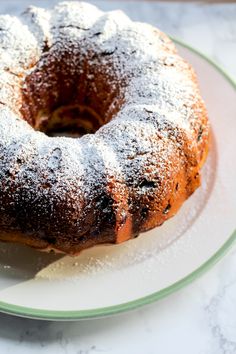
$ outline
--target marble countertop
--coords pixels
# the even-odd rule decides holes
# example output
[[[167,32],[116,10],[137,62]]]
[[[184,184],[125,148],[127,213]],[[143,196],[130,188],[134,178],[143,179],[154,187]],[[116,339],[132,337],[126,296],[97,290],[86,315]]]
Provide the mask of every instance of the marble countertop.
[[[226,257],[204,276],[189,286],[161,301],[132,312],[109,318],[67,323],[30,320],[0,314],[0,353],[41,353],[60,354],[64,353],[91,354],[99,353],[126,354],[154,354],[158,353],[167,354],[236,354],[236,247]],[[225,67],[232,76],[236,77],[236,4],[207,3],[201,2],[191,3],[171,2],[99,1],[91,1],[105,9],[121,8],[127,12],[133,19],[145,21],[157,26],[168,33],[189,43],[207,54]],[[37,0],[10,0],[0,2],[0,13],[17,13],[28,4],[37,4],[43,7],[58,1]]]

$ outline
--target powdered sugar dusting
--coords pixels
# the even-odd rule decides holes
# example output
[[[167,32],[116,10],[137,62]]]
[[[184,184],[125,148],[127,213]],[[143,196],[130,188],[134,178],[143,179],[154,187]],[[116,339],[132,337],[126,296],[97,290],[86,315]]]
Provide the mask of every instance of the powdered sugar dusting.
[[[49,234],[54,236],[47,242],[57,242],[77,245],[87,232],[96,237],[104,220],[100,218],[99,207],[93,205],[101,199],[104,211],[110,214],[112,208],[106,198],[108,180],[115,184],[112,192],[114,197],[120,193],[121,197],[116,200],[116,213],[123,213],[124,224],[130,213],[138,219],[141,206],[147,202],[146,197],[161,200],[160,205],[168,198],[174,186],[169,182],[183,170],[183,164],[194,164],[203,148],[197,139],[200,128],[202,138],[208,131],[206,116],[193,71],[178,55],[173,44],[163,33],[149,25],[134,23],[121,12],[104,13],[93,6],[85,3],[63,2],[50,11],[32,7],[19,19],[8,16],[0,16],[0,50],[1,58],[0,69],[4,76],[0,83],[0,100],[3,105],[0,109],[0,163],[1,183],[5,185],[0,196],[3,229],[26,230],[44,240]],[[70,59],[63,67],[69,74],[64,86],[71,85],[71,78],[86,75],[92,94],[102,98],[106,117],[109,121],[93,135],[86,135],[79,139],[60,137],[49,138],[44,134],[35,131],[22,118],[30,120],[37,110],[44,109],[46,102],[58,103],[59,92],[56,75],[53,70],[46,73],[42,70],[49,64],[56,69],[66,52]],[[107,98],[102,96],[103,91],[96,81],[98,75],[107,78]],[[15,108],[9,103],[13,96],[11,89],[15,85],[14,98],[18,103]],[[132,232],[137,233],[143,228],[141,221]],[[25,92],[29,102],[26,106],[20,89]],[[142,209],[142,218],[146,217],[149,204]],[[37,88],[37,98],[33,97],[32,87]],[[173,156],[179,156],[179,163],[174,163]],[[188,152],[182,150],[184,144],[188,145]],[[17,221],[13,219],[17,213]],[[34,98],[35,104],[30,103]]]
[[[63,280],[76,281],[84,277],[95,277],[115,271],[126,271],[128,267],[137,266],[141,263],[143,275],[153,272],[153,266],[157,267],[158,263],[162,266],[171,263],[174,259],[179,257],[179,253],[189,252],[192,247],[192,233],[189,233],[187,238],[186,233],[193,225],[196,219],[203,211],[211,192],[214,183],[216,167],[216,157],[214,152],[212,151],[208,158],[207,164],[204,166],[203,173],[204,178],[201,189],[196,192],[192,198],[187,201],[179,213],[165,225],[153,231],[148,232],[141,237],[123,244],[110,247],[106,246],[94,248],[81,253],[78,257],[64,257],[52,263],[38,272],[36,277],[51,280]]]

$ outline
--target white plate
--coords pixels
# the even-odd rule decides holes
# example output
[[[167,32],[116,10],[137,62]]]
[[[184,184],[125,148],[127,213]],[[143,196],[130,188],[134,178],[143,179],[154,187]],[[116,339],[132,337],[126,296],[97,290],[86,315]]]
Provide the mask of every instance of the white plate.
[[[158,299],[178,289],[193,280],[221,257],[233,242],[236,236],[235,230],[236,192],[236,168],[235,164],[236,144],[235,136],[236,128],[236,85],[219,67],[192,49],[180,43],[178,45],[180,52],[194,67],[197,72],[203,96],[206,102],[210,117],[213,133],[213,142],[207,162],[203,170],[203,184],[184,205],[178,214],[164,225],[149,232],[136,239],[120,245],[112,246],[101,246],[83,252],[80,256],[75,258],[41,253],[22,246],[1,243],[0,254],[0,311],[34,318],[57,319],[76,319],[100,316],[124,311]]]

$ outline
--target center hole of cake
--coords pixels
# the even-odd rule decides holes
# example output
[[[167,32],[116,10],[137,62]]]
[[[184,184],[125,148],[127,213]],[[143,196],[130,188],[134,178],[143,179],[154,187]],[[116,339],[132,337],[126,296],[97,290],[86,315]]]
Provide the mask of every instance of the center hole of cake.
[[[86,134],[92,134],[96,132],[103,124],[101,117],[90,107],[77,104],[74,105],[62,106],[54,110],[51,114],[47,114],[44,112],[39,112],[38,116],[35,122],[35,129],[42,132],[51,137],[62,136],[78,138]]]

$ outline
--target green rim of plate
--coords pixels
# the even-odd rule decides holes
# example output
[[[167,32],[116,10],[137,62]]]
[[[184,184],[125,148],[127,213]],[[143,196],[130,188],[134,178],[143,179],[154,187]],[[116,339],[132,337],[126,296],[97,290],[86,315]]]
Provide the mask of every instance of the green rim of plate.
[[[71,311],[54,311],[43,309],[37,309],[15,305],[0,301],[0,312],[6,313],[23,317],[48,320],[76,320],[93,318],[102,317],[119,313],[134,309],[161,299],[173,293],[189,284],[208,270],[222,258],[236,241],[236,229],[229,238],[217,252],[197,269],[185,277],[171,285],[159,291],[138,299],[128,302],[113,306],[87,310]],[[207,56],[194,48],[178,39],[171,37],[174,42],[188,49],[202,58],[215,68],[218,72],[222,74],[225,78],[233,87],[236,91],[236,82],[226,71]]]

